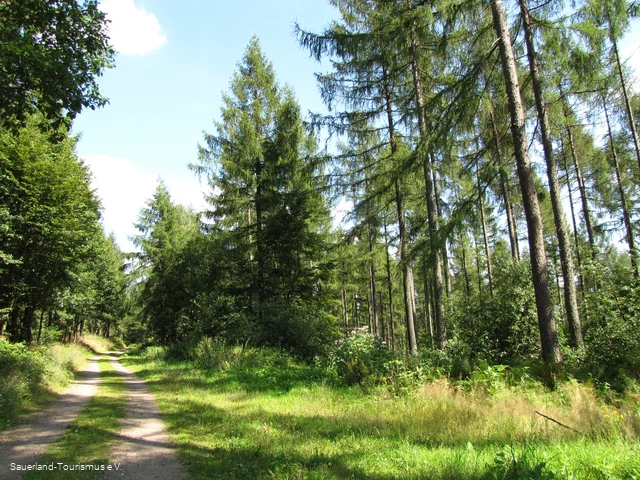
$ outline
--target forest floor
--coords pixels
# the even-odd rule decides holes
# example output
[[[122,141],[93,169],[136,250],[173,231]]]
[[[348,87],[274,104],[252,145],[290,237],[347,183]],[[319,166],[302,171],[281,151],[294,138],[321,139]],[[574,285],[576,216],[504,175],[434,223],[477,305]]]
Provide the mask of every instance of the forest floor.
[[[121,352],[108,352],[89,360],[86,366],[78,375],[78,379],[46,409],[27,416],[15,427],[0,433],[0,478],[8,480],[22,478],[29,480],[79,478],[85,479],[146,478],[169,480],[185,478],[185,473],[176,458],[156,402],[144,382],[118,361]]]

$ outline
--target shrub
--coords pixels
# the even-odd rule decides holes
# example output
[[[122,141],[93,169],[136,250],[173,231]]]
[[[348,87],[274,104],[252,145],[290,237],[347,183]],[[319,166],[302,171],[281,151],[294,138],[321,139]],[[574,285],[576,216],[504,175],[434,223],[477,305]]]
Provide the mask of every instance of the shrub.
[[[617,271],[600,265],[592,266],[590,273],[598,285],[598,289],[590,293],[588,298],[589,312],[589,320],[585,325],[585,349],[583,363],[586,371],[601,382],[608,382],[619,390],[625,389],[630,383],[640,378],[640,283],[632,280],[628,281]]]
[[[233,364],[236,359],[233,350],[227,347],[223,339],[215,339],[205,336],[197,343],[192,355],[194,363],[200,368],[213,369],[220,371],[225,371]]]
[[[338,341],[332,356],[332,364],[336,370],[339,377],[348,385],[386,383],[391,373],[390,369],[395,366],[393,353],[381,339],[363,331],[357,330],[345,338]]]

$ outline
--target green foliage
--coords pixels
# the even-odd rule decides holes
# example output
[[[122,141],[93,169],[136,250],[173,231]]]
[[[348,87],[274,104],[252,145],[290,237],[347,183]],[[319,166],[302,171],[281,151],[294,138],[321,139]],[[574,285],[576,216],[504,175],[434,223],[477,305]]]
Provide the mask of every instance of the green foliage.
[[[637,280],[630,280],[629,268],[618,264],[611,258],[611,262],[604,265],[593,265],[589,273],[597,286],[596,290],[590,293],[587,299],[590,315],[585,334],[584,365],[588,373],[597,379],[610,383],[619,389],[623,389],[629,381],[640,379],[640,285]]]
[[[555,391],[548,391],[539,385],[529,384],[519,388],[497,388],[493,394],[484,388],[465,389],[444,379],[424,384],[402,395],[390,395],[386,389],[347,387],[325,381],[317,368],[298,363],[290,356],[271,349],[248,349],[237,366],[221,371],[194,368],[191,362],[150,361],[148,357],[127,356],[124,361],[149,383],[156,397],[180,455],[188,462],[191,476],[199,478],[224,477],[253,478],[420,478],[493,480],[505,478],[544,478],[605,479],[634,478],[640,466],[637,434],[629,434],[626,429],[638,420],[637,400],[632,397],[626,410],[615,409],[596,400],[591,389],[575,382],[568,382]],[[608,436],[579,434],[542,419],[533,411],[539,411],[577,428],[609,429]],[[501,377],[509,375],[506,368],[495,368],[482,374],[483,378],[499,386]]]
[[[506,445],[503,450],[498,451],[495,456],[494,465],[488,476],[490,478],[513,479],[528,479],[535,480],[552,479],[559,478],[553,472],[548,469],[547,462],[540,459],[540,455],[535,445],[526,442],[521,448],[515,449],[510,445]]]
[[[63,346],[56,344],[46,347],[30,348],[22,343],[13,344],[8,342],[4,337],[0,337],[0,388],[0,429],[15,421],[17,415],[37,406],[41,406],[51,395],[53,391],[67,385],[72,379],[74,371],[78,369],[87,356],[86,350],[74,345],[68,346]]]
[[[495,297],[483,296],[478,303],[469,303],[455,312],[458,338],[465,347],[463,354],[483,358],[490,363],[505,363],[524,360],[530,361],[539,359],[539,336],[535,300],[528,262],[509,259],[498,259],[494,267],[494,279]]]
[[[192,353],[193,360],[196,365],[201,368],[223,371],[229,368],[236,356],[233,351],[226,347],[224,340],[218,339],[214,339],[205,336],[197,343]]]
[[[370,384],[385,383],[390,373],[390,369],[394,355],[387,345],[378,338],[365,331],[355,331],[337,341],[337,345],[331,356],[331,364],[336,370],[338,375],[347,385],[360,384]]]
[[[0,243],[2,250],[0,261],[0,309],[3,323],[10,319],[8,330],[14,341],[34,342],[36,311],[47,324],[60,327],[67,338],[71,337],[73,331],[80,333],[88,319],[92,330],[102,329],[105,333],[109,333],[109,325],[122,315],[124,309],[122,292],[125,285],[122,256],[114,240],[105,238],[99,219],[100,204],[90,185],[90,171],[75,154],[76,139],[70,137],[65,129],[58,131],[65,139],[54,144],[41,130],[42,116],[32,116],[25,127],[16,132],[0,130],[0,175],[2,182],[0,189],[0,211],[6,221],[0,229]]]
[[[99,10],[97,0],[87,0],[82,3],[75,0],[7,0],[0,3],[0,115],[3,126],[15,127],[25,122],[30,114],[39,110],[56,129],[63,123],[69,123],[84,107],[94,109],[105,104],[107,100],[99,94],[97,80],[104,70],[113,66],[114,51],[108,44],[105,14]]]

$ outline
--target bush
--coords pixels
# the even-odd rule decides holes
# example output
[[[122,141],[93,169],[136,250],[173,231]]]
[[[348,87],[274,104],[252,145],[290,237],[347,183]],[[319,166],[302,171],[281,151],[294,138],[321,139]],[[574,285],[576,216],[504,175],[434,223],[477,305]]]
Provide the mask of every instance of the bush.
[[[197,344],[192,354],[194,363],[200,368],[213,369],[220,371],[225,371],[232,365],[238,362],[239,356],[234,353],[233,349],[226,347],[224,340],[218,339],[214,339],[204,336]]]
[[[331,362],[339,377],[348,385],[359,384],[368,384],[387,383],[392,368],[398,366],[393,362],[394,354],[381,339],[363,331],[355,331],[345,338],[337,341],[337,346],[331,358]]]
[[[510,259],[501,259],[495,263],[494,279],[495,297],[486,296],[477,302],[473,301],[453,312],[452,323],[458,326],[457,331],[458,338],[467,347],[470,358],[481,357],[492,363],[509,364],[519,361],[534,361],[540,358],[540,335],[538,327],[534,290],[531,281],[530,267],[527,262]]]

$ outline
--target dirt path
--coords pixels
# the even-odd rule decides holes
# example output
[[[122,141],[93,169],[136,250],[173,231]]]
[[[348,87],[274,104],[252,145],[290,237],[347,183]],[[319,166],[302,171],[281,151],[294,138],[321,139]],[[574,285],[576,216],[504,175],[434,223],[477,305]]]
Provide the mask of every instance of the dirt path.
[[[22,425],[0,433],[0,478],[7,480],[20,478],[20,471],[11,469],[11,464],[26,465],[35,463],[38,457],[44,453],[50,444],[63,434],[67,425],[73,421],[95,393],[100,379],[100,370],[98,364],[99,356],[89,360],[84,370],[80,372],[78,381],[72,384],[70,388],[65,391],[61,398],[44,410],[28,416],[22,421]]]
[[[112,359],[111,363],[116,370],[124,376],[128,392],[128,402],[122,428],[110,456],[110,462],[121,465],[118,471],[107,472],[104,479],[113,479],[118,478],[176,480],[186,478],[186,474],[177,460],[164,423],[161,419],[159,408],[149,389],[142,380],[121,364],[116,359]]]

